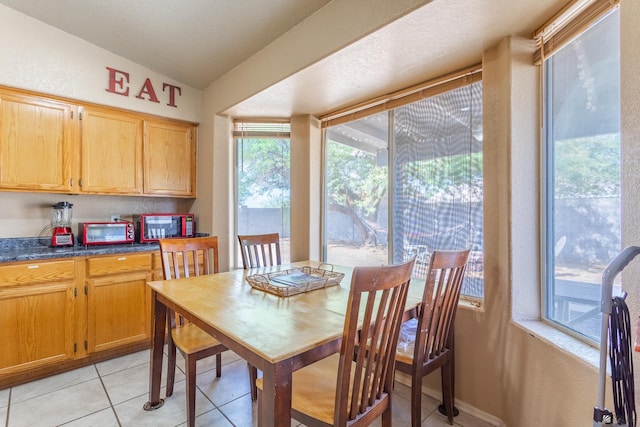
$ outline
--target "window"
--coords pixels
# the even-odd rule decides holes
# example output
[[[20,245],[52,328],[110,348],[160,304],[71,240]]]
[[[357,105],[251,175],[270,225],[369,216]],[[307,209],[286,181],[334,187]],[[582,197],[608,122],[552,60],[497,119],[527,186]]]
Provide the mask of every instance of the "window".
[[[597,344],[600,334],[600,287],[603,270],[621,249],[620,159],[619,13],[615,8],[545,60],[545,128],[546,138],[544,163],[545,188],[543,205],[545,222],[545,281],[544,318]],[[613,288],[620,290],[619,284]]]
[[[236,167],[235,185],[236,208],[236,234],[244,235],[272,233],[276,232],[280,234],[282,261],[289,262],[290,216],[290,123],[252,122],[236,121],[234,125],[234,132]],[[242,267],[239,247],[236,242],[236,267]]]
[[[477,74],[475,80],[456,84],[419,97],[411,96],[413,102],[405,102],[382,111],[326,127],[325,136],[325,262],[347,265],[370,265],[402,262],[412,257],[417,259],[413,277],[425,279],[430,255],[434,249],[459,249],[471,247],[472,253],[462,294],[478,298],[483,298],[482,132],[482,84]]]
[[[327,165],[325,172],[326,194],[326,214],[325,229],[326,251],[325,258],[326,262],[352,266],[366,264],[387,264],[389,259],[387,245],[388,217],[388,167],[388,113],[384,112],[352,122],[327,129],[325,147],[326,151]]]
[[[483,190],[482,157],[483,128],[482,121],[482,82],[477,82],[397,108],[394,112],[393,130],[395,147],[394,170],[393,232],[394,246],[393,262],[397,262],[416,256],[415,276],[426,278],[430,253],[435,249],[472,249],[461,294],[479,298],[483,298]]]

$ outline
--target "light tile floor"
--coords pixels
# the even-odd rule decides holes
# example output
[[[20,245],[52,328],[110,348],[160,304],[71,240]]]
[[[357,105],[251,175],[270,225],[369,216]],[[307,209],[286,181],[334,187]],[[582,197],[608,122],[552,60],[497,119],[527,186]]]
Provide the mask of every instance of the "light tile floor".
[[[0,424],[6,427],[63,426],[75,427],[182,426],[186,425],[185,383],[183,369],[184,364],[178,353],[179,362],[173,396],[167,399],[160,409],[150,412],[144,411],[142,407],[148,399],[149,351],[146,350],[0,391]],[[236,426],[240,427],[257,426],[257,405],[251,402],[247,363],[228,350],[223,355],[222,377],[215,378],[215,361],[214,357],[198,361],[196,411],[197,415],[196,426]],[[410,426],[409,388],[399,383],[396,387],[397,394],[393,401],[393,426]],[[447,419],[437,411],[438,401],[424,395],[422,412],[423,418],[422,427],[448,427]],[[460,427],[492,427],[462,412],[455,420],[455,425]],[[292,421],[292,426],[301,426],[297,422]],[[379,420],[373,426],[380,426]]]

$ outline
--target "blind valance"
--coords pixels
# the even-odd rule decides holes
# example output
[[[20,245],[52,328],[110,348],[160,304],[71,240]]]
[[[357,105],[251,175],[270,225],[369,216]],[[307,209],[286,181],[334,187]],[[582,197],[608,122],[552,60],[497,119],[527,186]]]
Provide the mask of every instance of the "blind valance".
[[[290,124],[289,120],[268,119],[239,119],[234,121],[233,136],[235,138],[290,138]]]
[[[320,117],[321,127],[326,128],[350,122],[388,110],[393,109],[464,86],[477,82],[482,80],[482,69],[481,64],[475,65],[429,81],[358,104],[335,111],[324,115]]]
[[[534,55],[534,64],[539,65],[547,58],[567,44],[577,36],[583,32],[596,21],[610,11],[619,6],[619,0],[572,0],[541,27],[533,33],[532,38],[537,41],[538,47]]]

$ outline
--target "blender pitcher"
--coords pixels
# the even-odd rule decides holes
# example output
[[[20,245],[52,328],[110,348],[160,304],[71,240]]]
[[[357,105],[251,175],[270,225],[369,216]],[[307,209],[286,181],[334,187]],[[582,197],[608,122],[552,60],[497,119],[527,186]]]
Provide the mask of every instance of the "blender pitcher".
[[[73,204],[66,202],[59,202],[56,204],[51,206],[51,216],[52,238],[51,246],[55,247],[68,246],[74,246],[74,238],[71,227],[72,209]]]

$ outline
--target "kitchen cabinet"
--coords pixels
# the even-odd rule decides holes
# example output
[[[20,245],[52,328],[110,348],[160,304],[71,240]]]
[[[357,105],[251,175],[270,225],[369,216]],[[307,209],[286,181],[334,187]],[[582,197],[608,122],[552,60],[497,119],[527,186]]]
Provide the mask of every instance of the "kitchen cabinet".
[[[151,293],[145,284],[153,278],[153,258],[159,251],[152,250],[141,252],[66,258],[32,262],[0,263],[0,340],[2,347],[0,354],[0,389],[34,379],[148,347],[151,335]]]
[[[142,152],[143,120],[138,116],[109,109],[81,107],[81,169],[79,177],[81,192],[96,194],[121,194],[134,195],[142,193]]]
[[[136,195],[180,197],[194,198],[196,193],[196,148],[197,128],[196,124],[137,113],[124,110],[43,95],[23,90],[0,87],[0,190],[46,192],[72,194]]]
[[[2,347],[0,354],[0,376],[29,371],[48,365],[54,365],[67,361],[76,357],[78,337],[76,327],[79,313],[76,312],[77,287],[76,276],[76,262],[72,259],[50,261],[13,263],[0,265],[0,318],[0,340]]]
[[[144,194],[150,194],[189,197],[195,197],[196,146],[195,142],[196,134],[196,129],[194,125],[158,120],[149,120],[144,122]]]
[[[86,280],[88,305],[87,328],[87,348],[89,353],[105,350],[150,339],[151,295],[146,286],[146,282],[151,280],[152,274],[152,259],[150,253],[136,253],[111,256],[91,257],[86,260]]]
[[[75,149],[75,130],[77,115],[76,107],[68,103],[22,93],[0,90],[0,189],[47,191],[52,192],[73,192],[77,187],[73,181],[71,160]]]

